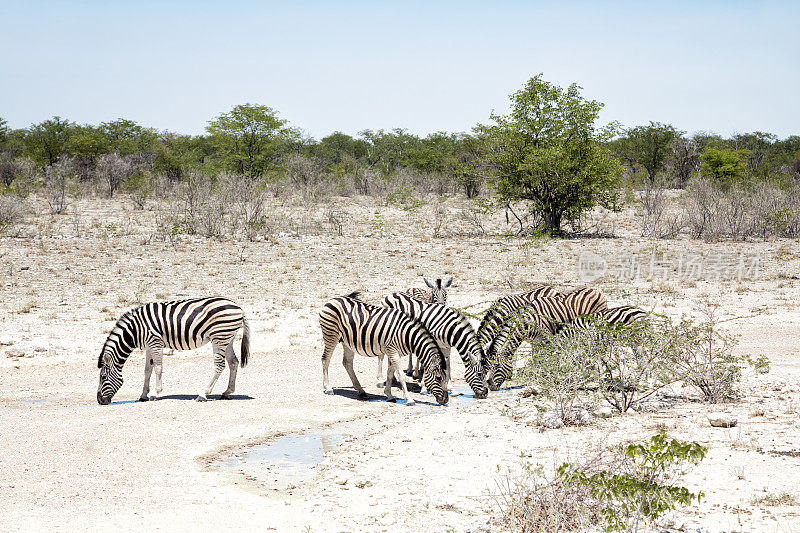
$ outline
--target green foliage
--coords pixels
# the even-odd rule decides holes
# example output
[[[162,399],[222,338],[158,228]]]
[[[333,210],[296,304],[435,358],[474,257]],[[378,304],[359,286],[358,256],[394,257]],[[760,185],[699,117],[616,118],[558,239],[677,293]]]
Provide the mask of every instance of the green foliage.
[[[701,170],[704,175],[713,179],[723,186],[729,186],[736,180],[742,177],[747,167],[747,160],[750,153],[748,150],[740,150],[710,147],[701,155]]]
[[[419,208],[423,207],[427,202],[414,196],[413,188],[409,185],[402,185],[386,197],[386,201],[388,205],[393,205],[407,212],[412,213],[416,212]]]
[[[52,165],[67,152],[67,148],[70,137],[77,127],[74,123],[57,116],[53,118],[31,126],[24,139],[27,155],[41,165]]]
[[[589,472],[564,462],[556,472],[565,485],[585,488],[601,506],[601,513],[606,531],[637,531],[641,524],[650,522],[681,505],[687,505],[702,499],[703,493],[693,493],[686,488],[671,483],[689,467],[699,464],[707,454],[707,449],[696,443],[683,442],[668,438],[662,431],[644,444],[630,444],[622,448],[623,460],[612,470],[603,469]]]
[[[646,126],[640,126],[626,130],[623,136],[610,143],[612,150],[632,168],[640,167],[644,169],[651,184],[655,182],[657,174],[665,169],[665,164],[672,151],[672,143],[684,133],[671,126],[652,121]]]
[[[269,107],[261,105],[244,104],[235,106],[230,112],[221,114],[209,123],[206,129],[211,136],[211,140],[217,151],[217,155],[223,166],[233,172],[253,178],[259,177],[277,164],[279,158],[287,149],[288,144],[299,139],[299,132],[286,126],[287,121],[279,118],[277,112]]]
[[[157,138],[157,134],[154,129],[142,127],[134,121],[120,118],[114,121],[101,123],[99,127],[100,132],[106,137],[109,148],[109,152],[114,152],[122,156],[129,155],[139,154],[150,151]]]
[[[495,124],[477,128],[494,143],[489,158],[496,166],[499,174],[495,187],[500,202],[528,201],[531,214],[535,217],[534,226],[544,230],[555,236],[563,234],[562,222],[575,221],[585,211],[597,205],[616,208],[621,165],[601,143],[614,133],[614,127],[598,129],[596,123],[602,104],[596,101],[587,101],[580,94],[580,87],[574,84],[565,89],[544,81],[540,75],[530,79],[522,89],[511,95],[511,113],[506,116],[490,115]]]

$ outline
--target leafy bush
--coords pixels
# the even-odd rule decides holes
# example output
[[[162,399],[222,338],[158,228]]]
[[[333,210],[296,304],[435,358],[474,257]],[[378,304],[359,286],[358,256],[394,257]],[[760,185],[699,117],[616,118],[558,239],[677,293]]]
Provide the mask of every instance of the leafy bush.
[[[618,411],[624,413],[635,404],[681,378],[673,363],[685,349],[685,333],[688,323],[674,325],[666,318],[624,325],[619,324],[611,325],[601,319],[593,320],[587,318],[592,326],[587,329],[569,330],[568,335],[549,335],[533,345],[529,361],[518,377],[521,381],[533,381],[541,388],[544,395],[554,401],[564,421],[564,416],[581,395],[592,389]]]
[[[705,457],[707,449],[696,443],[682,442],[668,437],[662,432],[641,443],[601,448],[580,463],[563,462],[551,477],[546,476],[542,466],[524,462],[519,473],[506,475],[499,484],[499,489],[494,498],[501,511],[501,519],[511,532],[528,533],[595,530],[598,526],[607,531],[638,531],[642,526],[655,521],[666,512],[702,499],[703,492],[694,493],[678,484],[680,478]]]
[[[678,505],[688,505],[703,498],[703,493],[692,493],[686,488],[674,484],[689,468],[701,462],[707,453],[707,449],[696,443],[683,442],[669,438],[662,431],[644,444],[631,444],[621,448],[622,454],[611,468],[588,470],[565,462],[556,470],[560,480],[568,487],[573,486],[586,489],[599,506],[605,531],[638,531],[641,525],[654,521],[668,511],[676,509]]]
[[[570,415],[572,409],[586,389],[586,386],[594,380],[596,375],[596,356],[594,343],[587,342],[588,335],[550,336],[542,342],[534,342],[528,363],[519,371],[518,380],[536,383],[542,395],[553,400],[560,418],[567,424],[573,419]]]

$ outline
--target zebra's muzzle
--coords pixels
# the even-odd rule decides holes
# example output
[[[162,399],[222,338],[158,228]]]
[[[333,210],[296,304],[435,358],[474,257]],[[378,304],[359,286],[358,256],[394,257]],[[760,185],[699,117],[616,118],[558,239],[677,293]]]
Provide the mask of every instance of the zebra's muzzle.
[[[97,397],[98,404],[103,405],[108,405],[110,402],[110,398],[106,398],[102,396],[102,395],[98,390]]]

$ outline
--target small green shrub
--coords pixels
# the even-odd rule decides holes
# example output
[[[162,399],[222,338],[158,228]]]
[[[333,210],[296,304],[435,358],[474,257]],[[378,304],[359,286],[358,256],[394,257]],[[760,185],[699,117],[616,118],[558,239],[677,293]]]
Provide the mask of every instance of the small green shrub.
[[[591,471],[566,463],[558,467],[557,474],[565,486],[585,488],[599,506],[605,531],[638,531],[641,526],[655,520],[667,512],[701,499],[704,493],[693,493],[686,488],[674,484],[689,468],[701,462],[708,452],[701,444],[684,442],[669,438],[662,431],[643,444],[632,444],[622,447],[622,456],[614,467]]]

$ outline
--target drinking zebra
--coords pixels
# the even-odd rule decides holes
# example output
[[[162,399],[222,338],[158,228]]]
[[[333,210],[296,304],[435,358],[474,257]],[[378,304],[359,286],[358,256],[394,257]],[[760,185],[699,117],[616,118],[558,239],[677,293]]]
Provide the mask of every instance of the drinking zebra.
[[[501,324],[519,308],[532,302],[540,298],[557,296],[559,293],[549,286],[540,286],[523,293],[504,296],[494,302],[486,312],[483,317],[478,327],[477,334],[479,343],[486,349],[496,335]]]
[[[423,277],[426,284],[431,290],[430,292],[419,288],[412,288],[405,291],[405,293],[410,295],[425,302],[446,305],[446,300],[447,296],[446,289],[451,286],[453,279],[451,276],[444,284],[440,278],[435,279],[435,284]]]
[[[485,375],[486,356],[477,339],[474,329],[467,319],[460,312],[439,304],[425,302],[405,293],[396,292],[385,297],[382,302],[385,307],[399,310],[412,318],[421,322],[433,336],[444,353],[447,362],[446,381],[448,391],[452,391],[450,351],[454,347],[458,351],[465,366],[465,379],[473,391],[475,398],[481,399],[486,398],[488,391]],[[378,355],[378,380],[382,378],[383,355]],[[419,360],[418,358],[415,377],[419,377]],[[409,371],[412,367],[412,362],[409,356]]]
[[[394,401],[391,391],[392,376],[397,372],[405,400],[410,404],[415,403],[409,399],[404,373],[399,372],[399,355],[415,355],[421,360],[424,371],[423,379],[427,388],[434,396],[439,404],[448,404],[448,395],[444,383],[447,364],[441,349],[423,324],[409,317],[399,310],[379,307],[367,304],[358,299],[359,293],[355,292],[345,296],[337,297],[326,303],[320,312],[320,325],[323,335],[324,349],[322,357],[324,391],[327,395],[333,393],[329,383],[328,369],[333,351],[338,343],[342,343],[344,352],[343,365],[360,397],[366,397],[365,392],[359,382],[353,368],[354,352],[369,357],[387,355],[389,359],[386,382],[384,390],[387,400]]]
[[[607,303],[604,296],[598,290],[591,288],[580,288],[566,294],[547,298],[540,298],[527,305],[520,307],[501,324],[497,333],[486,352],[490,367],[487,373],[487,381],[491,389],[496,391],[504,381],[511,378],[514,366],[514,356],[520,344],[524,341],[532,342],[544,334],[556,334],[566,325],[572,323],[579,317],[599,313],[607,309]]]
[[[233,351],[233,340],[239,329],[244,328],[241,344],[241,367],[248,363],[250,334],[248,324],[241,307],[226,298],[211,297],[177,301],[148,303],[125,313],[117,322],[108,336],[98,359],[100,378],[97,396],[98,404],[107,405],[123,383],[122,367],[134,349],[145,349],[145,376],[143,390],[138,401],[147,401],[149,397],[151,373],[155,370],[156,378],[156,396],[162,392],[162,371],[163,349],[185,350],[194,349],[212,342],[214,357],[214,375],[206,390],[197,397],[197,401],[205,401],[223,370],[227,359],[229,367],[229,380],[227,389],[222,394],[222,399],[229,399],[234,390],[239,361]]]

